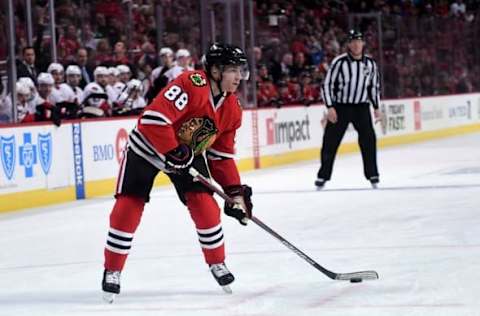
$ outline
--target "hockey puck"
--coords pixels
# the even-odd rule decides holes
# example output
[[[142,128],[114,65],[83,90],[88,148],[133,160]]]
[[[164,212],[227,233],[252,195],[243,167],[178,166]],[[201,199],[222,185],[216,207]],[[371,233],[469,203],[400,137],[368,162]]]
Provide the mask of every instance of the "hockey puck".
[[[354,278],[350,279],[350,282],[353,283],[358,283],[362,282],[362,279],[360,278]]]

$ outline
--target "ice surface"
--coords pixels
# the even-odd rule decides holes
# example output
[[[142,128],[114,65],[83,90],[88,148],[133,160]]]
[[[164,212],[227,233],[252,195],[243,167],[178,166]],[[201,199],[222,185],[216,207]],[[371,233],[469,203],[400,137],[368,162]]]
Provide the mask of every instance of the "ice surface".
[[[480,133],[446,139],[379,150],[380,189],[373,191],[363,177],[360,154],[338,156],[332,180],[318,193],[313,186],[318,166],[316,161],[245,173],[242,179],[254,188],[255,215],[323,266],[336,272],[347,272],[372,269],[378,271],[381,279],[357,284],[330,280],[254,224],[242,228],[234,219],[224,218],[228,268],[236,275],[232,295],[226,295],[212,278],[203,260],[190,217],[171,188],[156,190],[147,206],[122,278],[122,292],[113,305],[106,305],[101,300],[100,283],[103,270],[103,250],[113,198],[108,197],[0,215],[0,315],[170,315],[230,316],[324,315],[479,315],[480,267]]]

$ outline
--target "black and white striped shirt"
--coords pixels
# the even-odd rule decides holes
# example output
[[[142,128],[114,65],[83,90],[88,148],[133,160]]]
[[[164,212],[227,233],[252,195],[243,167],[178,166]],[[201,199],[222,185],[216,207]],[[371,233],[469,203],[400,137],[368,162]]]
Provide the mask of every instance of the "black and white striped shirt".
[[[336,57],[332,62],[328,70],[323,86],[322,92],[324,101],[327,107],[331,107],[336,104],[358,104],[371,102],[374,108],[378,109],[380,98],[380,77],[376,63],[372,58],[365,55],[359,60],[354,59],[350,54],[345,53]]]

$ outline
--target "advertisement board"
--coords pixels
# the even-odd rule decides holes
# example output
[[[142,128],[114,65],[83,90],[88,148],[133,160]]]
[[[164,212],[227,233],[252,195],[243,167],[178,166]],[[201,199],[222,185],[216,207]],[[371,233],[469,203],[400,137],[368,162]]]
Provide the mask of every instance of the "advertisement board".
[[[72,159],[71,124],[58,127],[48,125],[30,126],[11,128],[0,128],[0,159],[1,163],[0,172],[0,195],[13,192],[40,189],[54,189],[73,185],[72,171],[73,169],[71,163]]]
[[[130,130],[135,126],[136,118],[116,118],[103,120],[85,120],[65,122],[59,127],[46,123],[11,126],[0,126],[0,211],[4,211],[37,205],[39,203],[47,204],[109,193],[112,189]],[[309,159],[318,159],[318,151],[321,146],[327,111],[324,105],[318,105],[252,110],[243,111],[242,125],[236,135],[236,159],[240,164],[241,170],[245,170]],[[444,136],[453,135],[457,132],[468,132],[480,130],[480,93],[450,96],[388,100],[382,101],[380,107],[384,121],[374,125],[380,144],[398,144]],[[342,147],[350,151],[355,150],[358,136],[351,123],[342,141]],[[22,193],[28,194],[29,199],[23,198]]]
[[[285,152],[305,149],[315,147],[319,147],[321,143],[325,121],[325,106],[315,106],[303,107],[293,107],[281,109],[266,109],[258,110],[257,116],[258,124],[258,140],[259,152],[261,156],[277,154]]]

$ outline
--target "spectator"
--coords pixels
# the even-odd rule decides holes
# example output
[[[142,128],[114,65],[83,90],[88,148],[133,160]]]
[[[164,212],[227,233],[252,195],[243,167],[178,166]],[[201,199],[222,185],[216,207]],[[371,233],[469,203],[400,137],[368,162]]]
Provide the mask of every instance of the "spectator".
[[[301,75],[302,103],[306,105],[310,105],[314,102],[319,100],[319,94],[318,87],[312,84],[312,77],[310,73],[306,72]]]
[[[112,63],[112,57],[110,49],[110,47],[107,40],[106,39],[102,39],[98,41],[97,46],[95,57],[95,65],[99,66],[100,65],[111,65]]]
[[[293,62],[293,58],[292,53],[288,52],[284,54],[280,63],[275,63],[272,65],[271,72],[272,77],[274,82],[276,83],[284,76],[290,76],[292,71]]]
[[[294,63],[291,69],[291,76],[294,77],[299,77],[300,75],[301,74],[307,71],[306,66],[305,54],[302,52],[297,52],[295,55]]]
[[[113,64],[116,65],[124,64],[125,65],[129,65],[130,61],[127,55],[127,48],[124,42],[120,41],[115,43],[113,54]]]
[[[60,37],[57,47],[58,47],[58,53],[61,60],[65,63],[72,62],[75,58],[75,53],[79,50],[80,46],[77,36],[77,28],[73,24],[69,24],[66,28],[65,34]]]

